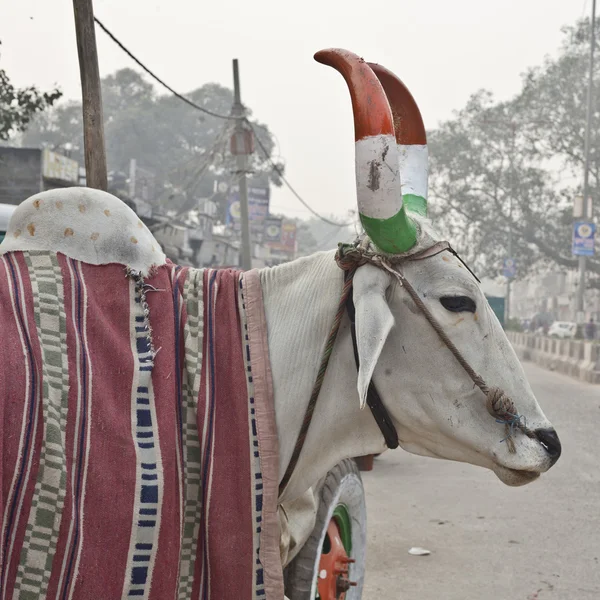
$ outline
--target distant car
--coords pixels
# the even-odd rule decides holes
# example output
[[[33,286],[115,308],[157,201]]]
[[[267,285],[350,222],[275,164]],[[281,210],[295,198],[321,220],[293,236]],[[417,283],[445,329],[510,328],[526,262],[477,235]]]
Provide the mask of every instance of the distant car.
[[[577,324],[574,322],[565,322],[557,321],[552,324],[548,330],[548,334],[550,337],[554,337],[562,339],[574,339],[576,335],[577,329]]]
[[[4,239],[9,223],[11,217],[17,206],[15,205],[4,204],[0,204],[0,242]]]

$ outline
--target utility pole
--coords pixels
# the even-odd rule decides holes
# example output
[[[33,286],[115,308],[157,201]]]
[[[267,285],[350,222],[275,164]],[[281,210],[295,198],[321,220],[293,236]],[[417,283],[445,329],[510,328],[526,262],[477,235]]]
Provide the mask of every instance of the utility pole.
[[[509,220],[507,246],[507,258],[513,260],[512,238],[513,232],[512,220],[513,216],[513,197],[515,189],[515,179],[514,164],[516,144],[516,134],[517,124],[514,122],[510,122],[511,136],[511,151],[509,159],[509,175],[510,179],[509,194]],[[512,276],[507,276],[506,287],[505,310],[505,326],[508,327],[510,317],[511,303],[511,288]]]
[[[236,120],[234,135],[232,142],[232,151],[236,156],[237,172],[238,176],[241,219],[241,265],[243,270],[250,270],[252,266],[252,259],[249,220],[248,189],[247,185],[248,155],[251,151],[251,141],[250,132],[244,126],[243,116],[245,111],[241,101],[241,96],[238,60],[234,58],[233,63],[234,89],[234,101],[232,113]]]
[[[511,139],[509,161],[509,206],[507,236],[506,255],[503,265],[504,269],[504,275],[506,279],[506,286],[504,312],[505,327],[508,326],[508,322],[510,318],[511,302],[511,287],[512,279],[515,275],[515,263],[512,255],[513,251],[512,243],[513,239],[513,211],[515,187],[516,180],[515,175],[514,163],[516,147],[516,138],[518,123],[511,120],[496,120],[484,119],[484,123],[489,124],[504,124],[511,130]],[[509,266],[506,260],[513,260],[512,266]],[[512,273],[507,272],[510,267]]]
[[[509,161],[509,178],[510,182],[508,204],[508,238],[506,242],[506,252],[508,260],[513,260],[512,249],[512,232],[513,198],[515,191],[515,152],[517,145],[517,123],[512,120],[509,124],[511,132],[510,154]],[[509,274],[506,278],[506,297],[504,300],[504,323],[507,328],[510,317],[511,302],[510,291],[513,275]]]
[[[107,191],[107,175],[106,156],[104,136],[101,91],[92,0],[73,0],[76,34],[82,90],[82,100],[84,135],[86,178],[86,186]]]
[[[134,200],[136,193],[136,173],[137,161],[133,157],[130,161],[129,185],[129,196],[131,200]]]
[[[509,223],[507,245],[507,254],[509,259],[512,259],[512,224],[513,204],[512,189],[509,200]],[[510,317],[511,301],[511,285],[512,277],[508,276],[506,279],[506,287],[505,310],[505,325],[507,328]]]
[[[589,76],[587,94],[587,104],[586,127],[584,151],[584,181],[582,211],[582,220],[591,219],[592,215],[588,215],[589,177],[590,151],[591,127],[593,103],[593,75],[594,63],[595,29],[596,0],[593,0],[592,7],[590,45]],[[586,285],[586,256],[579,256],[579,282],[577,292],[577,306],[578,318],[584,311],[584,297]]]

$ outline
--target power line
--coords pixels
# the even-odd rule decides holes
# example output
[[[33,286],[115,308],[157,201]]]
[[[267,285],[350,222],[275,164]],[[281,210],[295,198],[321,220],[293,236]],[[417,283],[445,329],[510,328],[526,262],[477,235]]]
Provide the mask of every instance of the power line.
[[[161,85],[179,99],[197,110],[214,117],[226,120],[234,120],[241,117],[228,116],[217,113],[203,107],[195,103],[177,92],[147,67],[130,51],[114,35],[96,16],[94,20],[103,31],[135,62],[149,75]]]
[[[279,166],[272,160],[268,151],[260,139],[252,123],[247,119],[245,119],[247,124],[253,129],[256,141],[274,170],[275,170],[283,181],[298,200],[315,216],[324,222],[340,228],[348,226],[352,224],[351,222],[345,223],[338,223],[324,217],[318,213],[309,205],[302,198],[285,177]]]
[[[246,117],[228,116],[211,111],[195,103],[176,91],[160,78],[143,63],[96,17],[93,18],[97,24],[109,37],[120,48],[149,75],[162,86],[170,92],[176,97],[190,106],[208,115],[225,120],[243,119],[253,130],[257,141],[265,156],[270,163],[272,167],[277,173],[293,194],[312,214],[326,223],[340,228],[352,225],[352,223],[337,223],[322,216],[310,207],[286,179],[278,165],[272,160],[269,153],[258,136],[254,124],[249,121]],[[266,130],[267,127],[261,126]]]

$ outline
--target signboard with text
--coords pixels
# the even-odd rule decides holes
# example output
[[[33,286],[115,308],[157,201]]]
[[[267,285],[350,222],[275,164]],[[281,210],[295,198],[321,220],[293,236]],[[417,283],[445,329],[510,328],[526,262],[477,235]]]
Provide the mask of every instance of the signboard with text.
[[[270,243],[269,245],[272,249],[291,254],[295,253],[296,249],[296,245],[297,227],[295,222],[283,222],[281,228],[281,239],[279,243]]]
[[[275,243],[281,242],[282,233],[283,219],[274,217],[268,217],[264,223],[264,241],[268,243],[270,242]]]
[[[250,228],[253,233],[263,233],[264,224],[269,212],[270,189],[267,187],[248,187],[248,203]],[[237,231],[241,230],[241,207],[239,193],[239,188],[235,185],[230,191],[228,202],[228,208],[226,218],[226,225]]]
[[[596,227],[594,223],[588,222],[578,222],[574,223],[572,250],[572,254],[578,256],[594,256],[595,251],[594,242]]]

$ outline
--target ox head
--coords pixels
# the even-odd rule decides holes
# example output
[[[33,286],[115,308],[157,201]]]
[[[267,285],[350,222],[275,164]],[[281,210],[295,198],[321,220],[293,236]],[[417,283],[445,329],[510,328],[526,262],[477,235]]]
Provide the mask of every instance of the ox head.
[[[360,219],[368,236],[382,254],[407,257],[400,268],[438,324],[474,370],[490,385],[504,391],[513,401],[520,417],[526,422],[530,435],[513,430],[510,443],[503,443],[506,428],[489,414],[484,393],[475,385],[398,280],[387,271],[369,264],[359,267],[354,279],[354,296],[360,368],[357,382],[362,407],[372,378],[397,428],[402,448],[417,454],[460,461],[491,468],[503,482],[515,486],[530,482],[553,465],[560,455],[560,442],[528,384],[521,365],[473,274],[452,254],[446,251],[422,260],[412,261],[410,256],[435,244],[439,239],[427,220],[427,188],[428,162],[425,130],[418,106],[405,86],[394,74],[379,65],[369,64],[350,52],[334,49],[317,52],[315,59],[336,69],[344,76],[350,90],[355,124],[357,193]]]

